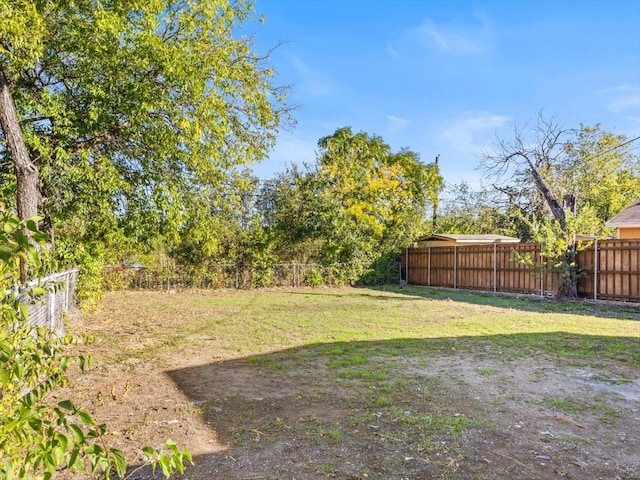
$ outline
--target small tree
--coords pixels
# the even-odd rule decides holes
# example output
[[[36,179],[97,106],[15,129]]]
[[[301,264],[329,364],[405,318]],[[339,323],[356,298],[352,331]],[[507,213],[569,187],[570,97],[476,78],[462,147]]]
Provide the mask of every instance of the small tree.
[[[73,360],[64,350],[74,340],[70,335],[61,336],[44,327],[38,328],[28,321],[26,308],[22,300],[25,295],[36,298],[46,292],[43,287],[28,289],[19,285],[19,264],[23,261],[31,272],[41,273],[46,265],[34,243],[43,243],[47,237],[35,227],[37,218],[23,221],[5,210],[0,203],[0,451],[2,455],[0,462],[0,479],[49,479],[60,470],[80,471],[89,470],[95,477],[110,479],[114,474],[123,479],[127,473],[127,462],[123,452],[107,446],[105,441],[106,425],[97,424],[91,415],[67,400],[51,404],[47,397],[52,391],[66,383],[66,374]],[[158,464],[165,477],[184,469],[185,461],[192,461],[189,452],[179,450],[175,443],[168,441],[166,452],[145,446],[142,451],[154,468]],[[78,362],[82,369],[87,363],[87,357],[78,357]],[[31,241],[25,231],[31,232]]]

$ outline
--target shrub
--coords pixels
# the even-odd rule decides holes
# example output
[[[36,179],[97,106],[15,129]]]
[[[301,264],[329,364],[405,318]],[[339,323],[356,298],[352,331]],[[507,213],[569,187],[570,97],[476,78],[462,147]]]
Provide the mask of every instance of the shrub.
[[[315,288],[325,285],[325,280],[322,273],[321,269],[318,267],[311,267],[307,273],[304,281],[305,285]]]
[[[19,283],[19,270],[40,274],[45,264],[40,248],[46,236],[37,230],[35,218],[24,223],[0,206],[0,450],[2,454],[0,465],[0,480],[17,478],[50,480],[58,470],[89,471],[96,477],[108,479],[113,475],[124,478],[127,471],[127,462],[122,451],[107,446],[105,440],[106,424],[98,425],[90,414],[78,408],[70,400],[62,400],[55,404],[46,403],[47,395],[65,384],[67,372],[74,359],[64,353],[65,347],[74,341],[69,335],[60,335],[45,328],[37,328],[28,321],[26,307],[21,300],[25,294],[36,298],[47,291],[44,287],[27,288]],[[149,464],[159,465],[165,477],[184,469],[184,461],[192,461],[189,452],[179,450],[173,442],[167,441],[165,451],[147,447],[141,449]],[[84,369],[90,359],[83,357],[76,357],[79,367]]]

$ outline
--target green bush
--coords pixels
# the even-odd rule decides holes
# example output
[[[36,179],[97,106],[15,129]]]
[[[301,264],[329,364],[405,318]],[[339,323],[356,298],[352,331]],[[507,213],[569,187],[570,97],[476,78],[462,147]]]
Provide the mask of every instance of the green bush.
[[[304,280],[304,284],[311,287],[316,288],[325,285],[325,281],[324,277],[320,268],[316,267],[311,267],[308,271]]]
[[[103,292],[103,284],[104,278],[103,273],[104,259],[103,261],[104,253],[101,247],[90,247],[82,245],[69,244],[62,238],[58,238],[56,242],[55,251],[56,260],[61,264],[67,266],[71,265],[78,266],[80,273],[76,287],[78,302],[83,311],[87,311],[96,308],[102,298]]]
[[[106,425],[98,425],[90,414],[78,408],[70,400],[63,400],[53,405],[45,400],[49,393],[66,384],[66,374],[74,359],[82,369],[89,364],[90,358],[82,357],[73,358],[65,353],[65,347],[75,340],[68,335],[62,336],[45,328],[37,328],[27,319],[27,310],[21,299],[25,294],[36,298],[46,293],[46,285],[28,289],[19,282],[20,270],[38,275],[46,265],[40,249],[46,237],[36,227],[36,218],[24,223],[0,206],[0,292],[10,292],[0,296],[0,453],[0,480],[18,479],[50,479],[60,470],[89,471],[94,477],[108,479],[114,477],[127,478],[127,462],[122,451],[107,446],[105,441]],[[173,442],[168,441],[164,450],[145,447],[142,451],[148,463],[159,466],[165,476],[184,469],[185,461],[192,461],[189,452],[179,450]]]

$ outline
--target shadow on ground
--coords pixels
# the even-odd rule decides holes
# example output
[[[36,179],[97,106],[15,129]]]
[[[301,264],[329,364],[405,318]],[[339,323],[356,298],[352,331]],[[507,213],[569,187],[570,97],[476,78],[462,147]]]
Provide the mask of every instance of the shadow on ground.
[[[182,479],[378,479],[401,478],[509,479],[513,478],[640,479],[640,343],[637,338],[591,336],[555,333],[354,342],[340,342],[310,345],[254,356],[168,371],[168,375],[199,411],[217,445],[222,446],[217,451],[198,455]],[[143,472],[137,478],[152,478]]]
[[[534,295],[497,293],[444,288],[403,285],[387,285],[375,287],[365,287],[370,290],[395,293],[414,298],[418,297],[427,300],[439,300],[448,299],[459,302],[513,309],[531,312],[547,312],[560,313],[565,312],[574,314],[634,320],[640,321],[640,304],[624,302],[596,301],[588,299],[566,300],[560,300]],[[375,298],[390,298],[378,294]],[[362,296],[372,296],[363,292]]]

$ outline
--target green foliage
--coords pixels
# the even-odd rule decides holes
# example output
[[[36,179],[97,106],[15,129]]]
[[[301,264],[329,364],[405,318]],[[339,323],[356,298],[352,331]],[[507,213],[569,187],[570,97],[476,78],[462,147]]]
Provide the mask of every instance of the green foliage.
[[[313,174],[309,171],[303,171],[295,165],[279,174],[272,180],[264,183],[259,193],[256,207],[272,250],[277,252],[279,261],[291,261],[301,263],[314,263],[320,260],[323,240],[320,236],[324,218],[323,213],[327,208],[325,200],[319,195],[316,181]]]
[[[306,274],[304,281],[304,284],[311,287],[316,288],[323,286],[325,283],[322,273],[318,267],[312,267]]]
[[[379,253],[385,253],[405,246],[411,242],[422,228],[428,206],[436,205],[439,192],[443,185],[436,164],[422,164],[417,153],[408,150],[392,153],[389,146],[379,137],[360,133],[354,134],[349,127],[337,129],[333,135],[320,139],[318,166],[314,172],[319,195],[324,199],[326,207],[325,217],[326,224],[323,238],[328,240],[324,255],[333,256],[335,262],[354,261],[359,264],[365,264]]]
[[[394,252],[388,252],[375,260],[370,267],[363,274],[357,282],[362,285],[378,285],[392,283],[397,283],[399,277],[398,264],[398,255]]]
[[[82,309],[86,311],[96,308],[102,297],[104,257],[105,256],[104,249],[100,244],[84,244],[76,245],[74,241],[70,241],[66,238],[61,238],[57,243],[55,251],[55,256],[59,263],[66,265],[78,265],[80,270],[80,274],[76,285],[78,302]]]
[[[39,184],[43,200],[41,210],[54,229],[56,244],[63,244],[60,259],[73,252],[91,285],[80,290],[94,297],[97,263],[119,263],[128,257],[148,254],[158,247],[158,239],[173,251],[188,231],[209,256],[215,253],[226,239],[220,240],[209,210],[219,190],[236,181],[234,167],[264,158],[274,142],[277,130],[289,121],[289,109],[285,104],[287,88],[276,85],[268,54],[257,54],[251,39],[242,34],[241,26],[254,15],[251,1],[213,0],[170,0],[105,2],[94,0],[80,0],[75,2],[0,0],[0,68],[9,80],[25,143],[39,172]],[[9,194],[15,184],[0,132],[0,173],[3,193]]]
[[[564,155],[555,167],[554,182],[562,193],[569,193],[576,197],[577,202],[575,218],[580,222],[579,233],[597,235],[612,233],[604,228],[604,223],[636,200],[640,191],[640,156],[634,156],[629,147],[625,145],[627,138],[602,129],[599,124],[593,127],[583,125],[564,146]]]
[[[421,163],[417,154],[406,149],[394,154],[382,138],[361,133],[354,134],[349,127],[337,129],[333,135],[320,139],[317,165],[306,167],[305,171],[293,167],[263,187],[258,206],[265,229],[271,241],[272,248],[283,261],[297,261],[303,263],[317,263],[335,269],[338,283],[377,282],[388,278],[386,265],[380,258],[392,258],[401,248],[410,244],[423,229],[428,208],[435,204],[442,186],[442,179],[435,164],[426,165]],[[397,279],[397,270],[391,278]]]
[[[66,399],[52,404],[47,396],[66,383],[66,374],[74,359],[65,353],[65,348],[75,340],[69,335],[62,336],[44,327],[36,327],[27,319],[27,311],[22,299],[23,295],[36,298],[45,293],[48,286],[39,286],[29,289],[18,284],[20,263],[26,263],[31,273],[39,274],[46,263],[42,261],[37,245],[47,238],[36,227],[34,219],[22,221],[0,207],[0,292],[8,292],[0,297],[0,450],[2,454],[0,465],[0,479],[51,479],[59,470],[88,471],[99,478],[126,477],[127,462],[122,451],[107,446],[105,441],[106,425],[96,423],[91,415]],[[185,461],[192,461],[189,452],[179,450],[173,442],[167,442],[166,451],[146,447],[142,450],[150,464],[159,466],[167,477],[175,471],[183,472]],[[84,369],[90,362],[90,357],[77,357],[78,366]],[[24,234],[31,231],[30,237]]]
[[[528,225],[534,242],[541,244],[541,261],[538,265],[530,256],[519,256],[516,252],[515,261],[536,267],[541,275],[551,272],[555,274],[557,281],[556,293],[557,297],[576,296],[577,292],[571,291],[576,288],[578,280],[585,274],[578,266],[576,260],[577,253],[589,247],[592,242],[587,240],[581,240],[579,236],[584,227],[583,219],[575,218],[567,211],[567,219],[564,231],[560,226],[559,223],[548,218],[540,219],[534,217],[522,218]]]
[[[23,222],[5,209],[5,205],[0,202],[0,246],[0,293],[13,287],[13,283],[19,276],[20,268],[25,268],[28,276],[41,273],[46,265],[37,247],[47,239],[46,235],[39,231],[37,227],[38,217]]]
[[[437,222],[434,233],[455,234],[499,234],[517,237],[525,241],[532,240],[528,227],[522,218],[521,210],[514,205],[501,201],[498,195],[484,187],[478,190],[473,190],[469,184],[464,182],[447,188],[446,197],[441,201],[437,217]]]

